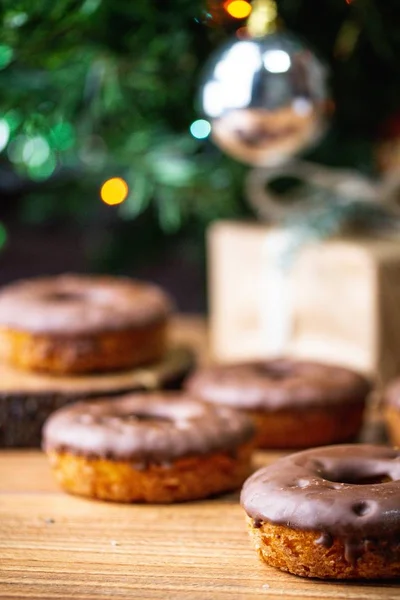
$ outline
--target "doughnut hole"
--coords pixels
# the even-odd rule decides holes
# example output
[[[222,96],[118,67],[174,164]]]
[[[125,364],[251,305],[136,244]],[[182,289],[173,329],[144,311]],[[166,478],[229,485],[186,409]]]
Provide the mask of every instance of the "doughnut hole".
[[[68,302],[74,302],[81,301],[85,299],[85,295],[81,293],[75,292],[54,292],[54,293],[43,296],[43,300],[50,303],[59,302],[67,303]]]
[[[296,373],[296,369],[293,363],[286,360],[278,360],[274,361],[269,361],[265,363],[255,363],[253,366],[254,372],[264,377],[267,377],[272,380],[277,381],[287,379],[294,376]]]
[[[360,474],[357,469],[353,467],[349,470],[349,467],[345,464],[339,462],[332,467],[334,468],[326,469],[322,463],[314,464],[314,472],[321,477],[326,480],[333,483],[339,484],[339,489],[343,484],[358,485],[372,485],[388,483],[393,481],[393,479],[388,472],[384,472],[376,473],[372,471],[371,473],[365,472]]]
[[[165,416],[158,415],[145,413],[133,413],[135,414],[123,415],[123,420],[140,422],[147,423],[155,422],[158,423],[173,423],[173,419],[169,418]]]
[[[108,425],[115,426],[122,425],[127,422],[134,422],[148,424],[146,423],[161,424],[171,424],[175,421],[172,419],[162,415],[151,414],[147,413],[128,413],[126,414],[121,414],[117,416],[110,416],[108,415],[100,418],[100,422]]]

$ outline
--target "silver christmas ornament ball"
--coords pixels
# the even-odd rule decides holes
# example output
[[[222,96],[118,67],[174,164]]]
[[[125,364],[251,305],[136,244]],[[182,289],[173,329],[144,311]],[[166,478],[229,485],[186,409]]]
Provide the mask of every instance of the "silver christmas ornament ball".
[[[315,55],[297,38],[285,32],[277,32],[261,38],[254,38],[231,41],[213,56],[205,72],[200,91],[200,100],[203,113],[211,123],[211,134],[214,141],[222,150],[239,161],[256,166],[270,166],[283,163],[296,153],[316,143],[323,134],[330,105],[327,84],[327,70]]]

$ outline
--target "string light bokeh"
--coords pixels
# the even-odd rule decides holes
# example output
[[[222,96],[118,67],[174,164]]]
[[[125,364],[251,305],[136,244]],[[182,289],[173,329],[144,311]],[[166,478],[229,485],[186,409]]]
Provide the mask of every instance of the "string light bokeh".
[[[236,19],[244,19],[248,17],[252,11],[252,7],[248,1],[242,0],[232,0],[225,3],[224,7],[227,13],[232,17]]]
[[[211,131],[211,126],[210,122],[204,119],[198,119],[191,124],[190,129],[190,134],[197,139],[206,139],[210,135]]]
[[[100,191],[100,196],[102,201],[106,204],[110,206],[118,205],[124,202],[128,196],[129,192],[129,187],[125,180],[119,177],[107,179],[102,185]]]

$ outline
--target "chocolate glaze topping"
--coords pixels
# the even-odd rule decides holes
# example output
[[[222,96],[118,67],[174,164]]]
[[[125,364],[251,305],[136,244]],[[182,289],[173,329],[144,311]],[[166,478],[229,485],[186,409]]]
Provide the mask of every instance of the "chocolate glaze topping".
[[[164,462],[173,459],[190,455],[203,454],[221,450],[231,451],[253,437],[253,427],[250,419],[245,415],[226,407],[217,407],[200,402],[182,394],[168,393],[134,394],[126,395],[116,399],[107,399],[82,402],[62,408],[51,415],[45,424],[43,431],[43,445],[45,450],[59,450],[92,457],[104,457],[125,460]]]
[[[64,275],[60,276],[20,281],[4,287],[0,292],[0,326],[37,333],[52,333],[64,335],[83,333],[99,333],[144,325],[164,320],[171,310],[171,302],[165,293],[156,286],[124,278],[100,276]]]
[[[243,409],[275,410],[284,408],[313,406],[351,402],[362,402],[371,389],[370,383],[362,376],[345,368],[286,358],[248,363],[212,366],[198,371],[188,380],[186,388],[193,395],[206,401],[227,405]]]
[[[383,446],[359,445],[331,446],[304,451],[283,458],[253,474],[244,484],[241,495],[241,502],[247,514],[260,526],[260,521],[284,525],[295,529],[321,532],[316,542],[328,547],[333,544],[333,537],[344,541],[348,561],[353,562],[366,547],[380,540],[400,542],[400,451]]]

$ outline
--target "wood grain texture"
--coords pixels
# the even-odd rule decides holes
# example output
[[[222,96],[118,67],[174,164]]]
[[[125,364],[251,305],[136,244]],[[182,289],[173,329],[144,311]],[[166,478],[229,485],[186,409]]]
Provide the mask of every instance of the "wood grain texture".
[[[296,599],[307,600],[400,600],[400,586],[393,582],[364,584],[356,583],[339,584],[301,579],[268,567],[260,562],[247,536],[243,512],[238,502],[238,493],[211,500],[170,506],[116,505],[66,496],[56,485],[45,457],[38,451],[0,451],[0,599],[23,599],[51,600],[62,599],[93,600],[97,599],[178,600],[288,600]],[[280,453],[257,453],[255,467],[276,460]]]
[[[272,569],[260,562],[248,539],[242,510],[238,503],[238,495],[234,494],[207,501],[168,506],[116,505],[75,498],[63,494],[54,483],[45,457],[38,452],[4,451],[0,456],[0,598],[58,599],[73,598],[84,600],[99,598],[175,599],[179,600],[268,599],[316,599],[399,600],[400,587],[395,584],[338,584],[305,580]],[[277,458],[277,453],[260,453],[256,459],[259,466]]]

